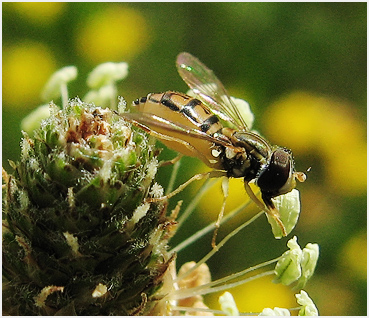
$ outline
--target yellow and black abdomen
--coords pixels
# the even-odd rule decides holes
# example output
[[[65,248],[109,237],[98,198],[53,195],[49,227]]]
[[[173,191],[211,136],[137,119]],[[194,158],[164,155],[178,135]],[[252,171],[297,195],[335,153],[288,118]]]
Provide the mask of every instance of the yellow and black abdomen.
[[[211,135],[223,128],[219,121],[219,118],[211,112],[207,106],[197,99],[184,94],[169,91],[164,93],[156,94],[150,94],[146,97],[136,100],[135,104],[140,112],[151,113],[175,123],[179,123],[186,126],[199,130],[210,135]]]
[[[180,93],[170,91],[164,93],[150,94],[135,101],[134,104],[139,113],[153,114],[181,127],[187,127],[188,129],[200,131],[212,137],[216,132],[220,132],[223,127],[217,116],[213,114],[207,106],[197,99]],[[198,157],[206,164],[212,168],[223,169],[219,158],[214,157],[212,150],[217,146],[211,141],[200,137],[202,136],[194,136],[175,129],[164,125],[156,125],[153,121],[152,125],[145,123],[149,128],[162,135],[172,137],[172,139],[160,138],[168,147],[181,153],[188,156]],[[186,143],[191,146],[187,147],[183,144]]]

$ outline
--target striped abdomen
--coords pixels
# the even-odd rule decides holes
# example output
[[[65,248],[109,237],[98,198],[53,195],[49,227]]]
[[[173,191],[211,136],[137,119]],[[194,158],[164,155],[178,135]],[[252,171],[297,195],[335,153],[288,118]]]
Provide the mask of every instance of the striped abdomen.
[[[150,94],[146,97],[142,97],[141,99],[137,99],[134,103],[140,112],[152,113],[164,118],[175,123],[180,123],[186,126],[197,129],[210,135],[220,131],[223,127],[219,121],[219,118],[211,112],[207,106],[197,99],[184,94],[169,91],[164,93],[156,94]]]
[[[199,100],[184,94],[170,91],[164,93],[150,94],[146,97],[143,97],[134,101],[134,106],[137,107],[137,111],[141,113],[153,114],[168,121],[206,134],[212,136],[223,129],[218,117],[211,112],[208,107]],[[220,147],[209,139],[188,135],[166,126],[162,126],[148,122],[144,124],[157,133],[156,137],[160,138],[162,142],[170,148],[179,152],[187,156],[197,157],[210,167],[218,169],[224,169],[219,155]],[[164,138],[169,135],[172,139]],[[162,138],[158,134],[163,136]]]

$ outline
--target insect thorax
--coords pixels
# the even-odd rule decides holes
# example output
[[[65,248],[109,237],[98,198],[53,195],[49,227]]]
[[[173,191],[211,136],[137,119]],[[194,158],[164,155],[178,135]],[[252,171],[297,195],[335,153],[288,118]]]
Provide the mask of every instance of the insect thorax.
[[[266,164],[270,155],[269,148],[270,147],[268,143],[257,135],[250,132],[239,132],[226,128],[225,127],[222,131],[231,141],[233,145],[242,150],[234,153],[232,153],[232,149],[225,148],[222,154],[222,159],[223,165],[229,177],[244,177],[245,181],[250,181],[256,178],[262,167],[262,166]]]
[[[224,168],[227,172],[227,176],[237,178],[243,177],[246,181],[250,181],[255,178],[257,174],[261,167],[261,163],[256,158],[245,151],[244,153],[239,153],[234,156],[230,156],[228,151],[224,148],[221,153],[220,157],[221,155],[222,164]]]

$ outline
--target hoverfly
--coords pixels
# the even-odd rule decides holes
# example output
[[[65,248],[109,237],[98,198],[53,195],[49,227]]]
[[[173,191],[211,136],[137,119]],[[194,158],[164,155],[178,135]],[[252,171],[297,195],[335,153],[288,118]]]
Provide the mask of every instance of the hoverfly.
[[[213,72],[195,57],[187,52],[183,52],[178,55],[176,63],[179,74],[198,98],[194,98],[184,94],[171,91],[155,94],[150,94],[133,102],[134,107],[139,112],[121,114],[127,119],[137,126],[158,138],[169,147],[185,155],[196,157],[202,160],[205,164],[214,169],[210,173],[197,175],[192,178],[173,192],[177,193],[190,182],[205,177],[218,177],[222,176],[238,178],[243,178],[246,191],[252,200],[263,210],[275,219],[286,237],[286,232],[283,224],[279,218],[279,213],[273,203],[272,198],[289,192],[296,187],[296,179],[302,182],[307,178],[304,173],[295,171],[293,158],[290,150],[277,146],[273,146],[266,140],[259,135],[250,131],[235,104],[220,81]],[[254,194],[249,185],[253,179],[260,190],[263,203]],[[221,120],[227,123],[234,128],[222,126]],[[220,221],[218,216],[216,231]]]

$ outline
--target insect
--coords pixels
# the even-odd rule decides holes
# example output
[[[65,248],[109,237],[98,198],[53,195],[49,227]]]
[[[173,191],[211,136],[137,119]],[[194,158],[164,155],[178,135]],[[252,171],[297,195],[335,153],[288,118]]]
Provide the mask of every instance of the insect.
[[[211,70],[190,53],[184,52],[178,55],[176,65],[179,73],[182,78],[199,98],[194,98],[184,94],[172,91],[156,94],[150,94],[134,101],[133,105],[139,112],[122,114],[125,118],[161,140],[166,145],[184,155],[197,157],[214,170],[207,173],[196,175],[174,191],[174,195],[180,191],[191,182],[206,177],[225,177],[243,178],[246,191],[252,200],[263,210],[276,220],[285,236],[286,232],[283,224],[279,217],[279,213],[273,203],[272,198],[289,192],[296,187],[296,179],[302,182],[307,178],[304,173],[295,171],[293,158],[291,151],[285,148],[271,145],[268,141],[257,134],[250,131],[235,104],[220,81]],[[260,190],[263,203],[254,194],[249,185],[253,179]],[[219,227],[220,215],[215,227]],[[226,127],[222,122],[227,123]]]

